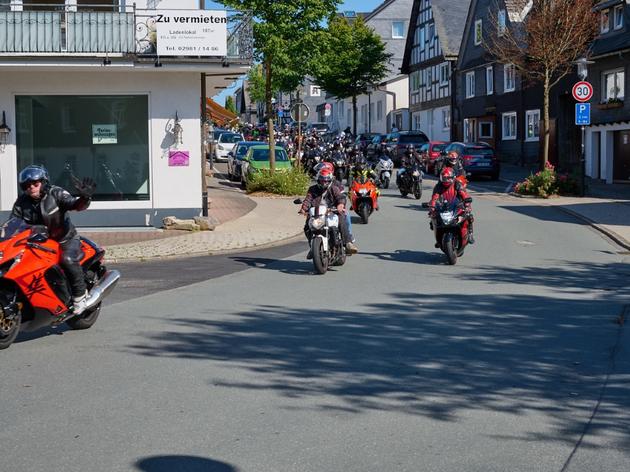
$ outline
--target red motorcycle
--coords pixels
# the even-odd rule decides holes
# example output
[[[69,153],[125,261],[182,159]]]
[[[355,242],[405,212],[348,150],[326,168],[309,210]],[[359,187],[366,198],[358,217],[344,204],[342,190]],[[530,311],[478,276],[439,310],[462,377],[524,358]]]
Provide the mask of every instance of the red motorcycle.
[[[115,270],[108,271],[102,263],[105,251],[89,240],[81,238],[82,249],[84,256],[80,263],[84,271],[86,284],[90,294],[88,306],[84,312],[79,315],[72,315],[72,297],[69,283],[60,265],[60,248],[57,242],[48,238],[46,228],[42,226],[32,226],[17,218],[11,218],[0,229],[0,349],[8,348],[16,338],[20,330],[31,331],[47,326],[57,326],[65,322],[73,329],[88,329],[95,323],[99,315],[102,301],[114,288],[120,277],[120,273]]]
[[[374,210],[378,210],[378,197],[380,192],[374,183],[365,175],[361,175],[354,178],[350,189],[350,193],[352,208],[360,217],[363,224],[367,224],[369,217]]]
[[[456,264],[457,258],[462,256],[465,248],[468,244],[468,237],[469,233],[468,229],[470,222],[469,214],[464,205],[472,202],[472,198],[468,197],[462,201],[458,198],[448,200],[442,197],[440,197],[435,206],[435,211],[431,219],[430,225],[435,234],[436,244],[439,244],[441,249],[446,255],[450,265]]]

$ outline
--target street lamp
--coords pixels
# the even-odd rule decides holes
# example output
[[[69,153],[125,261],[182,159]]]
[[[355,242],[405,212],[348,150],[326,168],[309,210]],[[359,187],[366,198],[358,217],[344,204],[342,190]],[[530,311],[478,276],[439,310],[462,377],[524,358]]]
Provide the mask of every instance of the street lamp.
[[[585,177],[586,171],[585,144],[585,126],[581,125],[581,152],[580,163],[581,175],[580,196],[584,197],[586,192],[586,181]],[[589,60],[584,56],[583,56],[573,62],[577,67],[577,74],[581,81],[586,81],[588,77],[588,66],[595,62]]]

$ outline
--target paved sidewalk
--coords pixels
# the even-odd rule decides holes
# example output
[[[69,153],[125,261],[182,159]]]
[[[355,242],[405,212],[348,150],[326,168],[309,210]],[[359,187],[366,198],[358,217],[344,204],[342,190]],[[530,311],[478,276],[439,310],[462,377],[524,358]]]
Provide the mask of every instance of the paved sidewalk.
[[[547,199],[529,198],[530,200],[542,205],[554,206],[581,219],[609,237],[625,249],[630,250],[630,185],[618,184],[605,184],[587,178],[587,196],[583,198],[577,197],[560,197]],[[532,169],[503,164],[502,169],[502,180],[509,182],[521,181],[531,173]]]

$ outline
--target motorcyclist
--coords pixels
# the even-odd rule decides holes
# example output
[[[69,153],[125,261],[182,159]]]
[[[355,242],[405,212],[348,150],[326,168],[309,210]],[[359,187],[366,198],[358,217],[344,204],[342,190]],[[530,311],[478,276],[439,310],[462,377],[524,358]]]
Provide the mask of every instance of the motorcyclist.
[[[329,168],[322,168],[317,175],[317,183],[309,188],[306,196],[303,202],[299,213],[308,217],[308,212],[311,207],[317,207],[323,199],[330,208],[336,207],[340,215],[339,224],[342,239],[348,254],[354,254],[358,252],[358,248],[352,241],[350,233],[347,226],[346,211],[345,207],[346,203],[346,196],[338,185],[333,185],[334,178],[332,173]],[[307,220],[304,228],[304,232],[310,244],[312,237],[312,233]],[[307,255],[307,259],[311,259],[313,256],[311,249]]]
[[[429,204],[429,217],[434,219],[436,212],[435,205],[440,197],[450,200],[458,198],[463,202],[470,196],[465,190],[460,182],[456,178],[452,168],[446,167],[441,171],[439,181],[434,187],[432,197]],[[475,243],[473,232],[473,225],[474,219],[470,203],[464,203],[469,222],[468,233],[468,241],[471,245]],[[438,248],[441,246],[439,240],[434,247]]]
[[[19,173],[18,181],[23,193],[19,196],[14,204],[11,216],[19,218],[32,225],[43,225],[47,228],[49,237],[59,243],[61,251],[60,258],[62,267],[70,284],[73,298],[73,314],[78,315],[86,309],[88,301],[87,288],[85,282],[83,270],[79,263],[83,256],[80,239],[75,227],[67,214],[68,211],[82,211],[89,207],[96,185],[92,179],[86,178],[80,181],[72,175],[73,183],[79,194],[77,198],[62,188],[51,185],[48,173],[44,167],[39,165],[29,165]]]
[[[444,164],[443,168],[449,167],[453,169],[455,177],[466,176],[466,173],[461,159],[458,152],[454,150],[450,150],[447,155],[444,159]]]
[[[397,183],[399,183],[401,177],[407,170],[412,168],[415,165],[421,166],[423,162],[422,163],[422,158],[418,152],[415,149],[413,145],[407,145],[403,154],[401,158],[401,163],[400,167],[397,172]]]
[[[360,155],[356,160],[351,172],[353,180],[363,177],[370,179],[373,183],[377,180],[378,176],[374,170],[369,166],[365,158]]]
[[[320,170],[326,169],[330,172],[334,174],[334,165],[329,162],[323,162],[318,164],[314,167],[319,175]],[[351,218],[350,214],[347,210],[345,213],[346,217],[348,230],[351,242],[355,244],[355,238],[353,234]],[[345,188],[342,182],[335,179],[333,181],[333,185],[335,185],[339,188],[340,192],[344,192]]]

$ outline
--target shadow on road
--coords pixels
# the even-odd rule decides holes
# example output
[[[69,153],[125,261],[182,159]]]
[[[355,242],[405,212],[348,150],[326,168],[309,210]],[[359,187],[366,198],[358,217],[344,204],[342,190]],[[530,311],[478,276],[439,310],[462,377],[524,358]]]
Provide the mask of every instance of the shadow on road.
[[[231,259],[236,262],[255,268],[259,268],[268,269],[288,274],[299,275],[311,274],[313,271],[313,266],[312,262],[305,259],[304,261],[284,260],[260,257],[238,256],[232,256]]]
[[[428,252],[409,250],[396,250],[393,252],[363,252],[360,254],[373,257],[383,261],[396,262],[431,265],[437,265],[441,263],[446,263],[445,256],[440,252]],[[436,249],[435,251],[440,251]]]
[[[170,455],[168,456],[154,456],[139,460],[134,464],[136,470],[147,472],[238,472],[237,469],[226,463],[200,457],[183,455]]]
[[[520,286],[519,292],[459,294],[456,284],[439,293],[406,292],[390,293],[385,302],[366,302],[354,311],[259,304],[227,318],[213,319],[212,309],[198,318],[173,315],[171,330],[147,333],[146,339],[130,347],[138,355],[210,361],[255,375],[255,380],[212,379],[212,386],[255,391],[273,390],[289,398],[314,399],[334,397],[342,404],[336,406],[348,414],[377,410],[424,416],[443,422],[456,422],[463,413],[476,410],[521,415],[544,413],[552,425],[523,439],[533,441],[555,441],[573,445],[583,431],[591,411],[598,405],[597,414],[581,447],[597,447],[597,435],[604,435],[621,450],[630,451],[630,361],[617,358],[624,329],[613,322],[618,315],[624,289],[585,296],[585,291],[610,287],[617,281],[627,280],[627,266],[577,263],[543,270],[533,267],[518,270],[483,266],[473,278],[495,284],[507,282]],[[528,287],[551,287],[566,289],[559,296],[528,295]],[[417,256],[409,252],[394,256],[404,262]],[[312,408],[331,409],[325,400]],[[603,387],[607,374],[610,378],[604,391]]]

